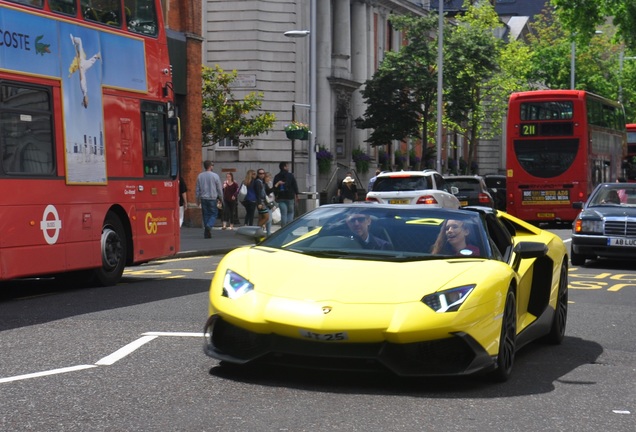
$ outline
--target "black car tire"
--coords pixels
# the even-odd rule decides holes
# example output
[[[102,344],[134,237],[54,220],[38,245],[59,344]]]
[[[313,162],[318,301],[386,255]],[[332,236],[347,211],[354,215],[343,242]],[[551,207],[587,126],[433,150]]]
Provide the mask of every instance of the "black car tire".
[[[499,346],[496,362],[496,368],[490,375],[491,380],[495,382],[504,382],[508,380],[512,371],[514,363],[516,347],[516,329],[517,327],[516,298],[514,290],[510,288],[506,296],[506,300],[503,314]]]
[[[561,268],[559,282],[558,296],[552,324],[550,331],[545,338],[546,342],[557,345],[563,342],[567,320],[568,304],[568,274],[567,263],[564,262]]]
[[[573,247],[572,246],[570,257],[571,262],[573,266],[584,266],[586,261],[586,256],[579,254],[575,252]]]

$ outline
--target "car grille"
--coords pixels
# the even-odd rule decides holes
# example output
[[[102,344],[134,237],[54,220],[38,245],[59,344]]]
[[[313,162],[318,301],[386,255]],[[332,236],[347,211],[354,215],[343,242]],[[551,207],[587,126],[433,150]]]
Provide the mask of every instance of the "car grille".
[[[611,219],[609,218],[605,220],[604,231],[604,235],[626,236],[631,237],[636,237],[636,219],[628,219],[624,218],[618,219]]]
[[[335,370],[390,370],[399,375],[408,376],[426,376],[464,374],[474,372],[492,364],[491,356],[473,339],[462,332],[445,339],[403,344],[385,342],[369,343],[327,343],[296,339],[273,334],[257,334],[235,326],[218,317],[211,328],[211,344],[215,353],[219,355],[232,358],[240,363],[252,361],[262,361],[266,363],[308,368]]]

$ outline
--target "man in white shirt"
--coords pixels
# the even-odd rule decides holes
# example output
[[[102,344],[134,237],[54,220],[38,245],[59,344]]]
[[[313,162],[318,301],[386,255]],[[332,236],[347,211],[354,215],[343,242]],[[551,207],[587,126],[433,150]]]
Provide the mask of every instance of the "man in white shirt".
[[[198,175],[195,189],[197,204],[201,206],[204,229],[204,238],[211,238],[211,231],[215,224],[218,212],[217,202],[221,201],[223,196],[222,185],[219,176],[211,170],[213,170],[214,164],[207,159],[204,163],[204,171]]]

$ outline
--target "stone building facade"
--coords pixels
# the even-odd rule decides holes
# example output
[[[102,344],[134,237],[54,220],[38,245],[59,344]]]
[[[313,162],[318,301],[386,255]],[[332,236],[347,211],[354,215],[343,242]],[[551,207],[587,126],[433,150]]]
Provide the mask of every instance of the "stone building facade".
[[[309,123],[309,82],[311,67],[316,75],[316,124],[311,126],[316,141],[314,150],[325,148],[335,156],[330,172],[317,174],[316,190],[328,199],[335,193],[336,183],[343,178],[347,171],[356,168],[351,159],[352,150],[358,148],[375,158],[377,152],[365,142],[368,132],[355,127],[354,120],[363,115],[365,108],[360,91],[365,81],[371,77],[387,51],[399,49],[403,37],[390,26],[388,19],[392,14],[408,14],[423,15],[428,13],[429,2],[402,0],[316,0],[316,29],[310,29],[310,0],[250,0],[235,2],[220,0],[203,0],[203,63],[212,67],[218,64],[224,70],[236,70],[240,77],[234,90],[237,98],[254,90],[264,94],[262,110],[275,113],[277,120],[273,131],[258,138],[250,148],[240,149],[221,143],[203,149],[203,159],[214,159],[216,172],[233,172],[239,182],[247,170],[261,167],[275,174],[280,161],[292,162],[292,143],[285,135],[284,126],[292,121],[292,113],[298,121]],[[308,190],[308,141],[294,141],[293,169],[302,191]],[[312,37],[316,37],[316,66],[309,63],[310,38],[289,38],[284,33],[291,30],[310,30]],[[368,173],[356,173],[361,188],[366,189],[366,183],[373,169]]]

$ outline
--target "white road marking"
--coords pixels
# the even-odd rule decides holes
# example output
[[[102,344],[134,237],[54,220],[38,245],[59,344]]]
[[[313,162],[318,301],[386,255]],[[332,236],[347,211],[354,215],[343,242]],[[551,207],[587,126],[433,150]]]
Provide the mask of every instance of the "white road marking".
[[[94,364],[99,365],[111,365],[121,359],[133,352],[140,347],[149,342],[155,339],[158,336],[143,336],[135,341],[121,348],[108,356],[105,357]]]
[[[166,336],[187,337],[203,337],[204,335],[203,333],[185,332],[147,332],[142,334],[142,336]]]
[[[77,365],[79,366],[74,366],[45,371],[33,373],[4,378],[0,378],[0,383],[5,383],[9,382],[22,380],[39,377],[53,375],[82,370],[97,367],[96,365]]]
[[[142,334],[142,337],[128,344],[109,355],[101,359],[93,365],[80,365],[26,374],[10,377],[0,378],[0,384],[5,383],[46,376],[71,372],[92,368],[99,366],[109,366],[120,360],[133,352],[137,349],[160,336],[177,337],[203,337],[205,333],[187,332],[148,332]]]

